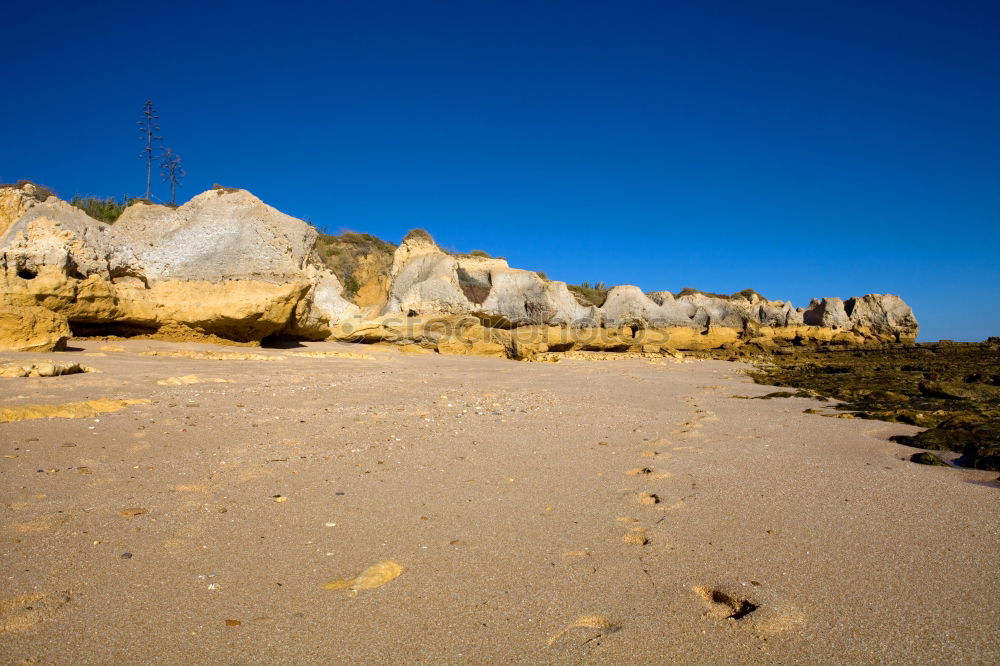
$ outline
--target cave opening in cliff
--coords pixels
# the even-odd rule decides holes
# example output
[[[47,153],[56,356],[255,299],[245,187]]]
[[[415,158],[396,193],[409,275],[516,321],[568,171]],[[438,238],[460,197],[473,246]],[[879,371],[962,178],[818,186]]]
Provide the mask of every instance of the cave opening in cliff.
[[[69,324],[72,336],[81,338],[92,337],[119,337],[126,338],[156,334],[161,326],[139,324],[131,322],[98,322],[74,320],[70,319]]]
[[[275,334],[267,336],[260,340],[260,344],[261,348],[281,349],[287,349],[304,348],[302,342],[308,338],[286,334]]]

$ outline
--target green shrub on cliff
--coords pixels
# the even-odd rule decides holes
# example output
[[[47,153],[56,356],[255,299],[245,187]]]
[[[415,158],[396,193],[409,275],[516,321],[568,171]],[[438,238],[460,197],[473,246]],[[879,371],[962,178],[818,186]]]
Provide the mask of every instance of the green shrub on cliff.
[[[112,196],[104,198],[91,196],[83,197],[76,194],[69,203],[83,211],[93,218],[107,223],[112,224],[118,219],[127,207],[140,200],[134,197],[123,196],[120,201]]]
[[[419,239],[434,243],[436,243],[429,232],[422,228],[414,228],[407,233],[403,240],[404,242],[413,239]]]
[[[600,307],[605,303],[609,289],[608,289],[603,281],[595,283],[592,287],[589,282],[585,281],[579,285],[567,285],[570,291],[582,305],[592,305]]]
[[[22,179],[14,183],[0,183],[0,188],[10,188],[23,190],[27,186],[33,186],[35,189],[36,196],[40,201],[44,201],[50,196],[57,196],[53,190],[43,185],[38,184],[28,180]]]
[[[392,264],[393,254],[398,246],[369,234],[349,232],[337,235],[319,233],[314,248],[314,252],[322,264],[336,274],[344,287],[346,294],[351,297],[355,296],[368,274],[377,274],[387,275]],[[363,261],[367,263],[365,275],[360,275],[360,268]]]
[[[767,300],[758,292],[751,288],[744,289],[733,294],[729,295],[705,291],[689,287],[683,287],[675,296],[680,297],[690,295],[699,295],[726,300],[742,299],[752,301],[755,296],[760,300]]]

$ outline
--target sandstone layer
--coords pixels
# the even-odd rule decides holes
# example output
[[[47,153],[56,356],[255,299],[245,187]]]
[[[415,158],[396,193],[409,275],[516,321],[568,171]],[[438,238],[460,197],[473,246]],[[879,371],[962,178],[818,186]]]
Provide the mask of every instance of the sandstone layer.
[[[36,306],[15,306],[0,304],[0,351],[53,351],[63,349],[71,334],[66,318],[55,312]]]
[[[41,308],[55,315],[50,336],[57,340],[69,334],[55,322],[65,320],[74,335],[153,334],[168,337],[214,336],[247,343],[282,335],[314,340],[333,339],[415,345],[444,353],[529,358],[540,353],[567,351],[623,351],[662,354],[676,351],[818,343],[861,344],[913,341],[918,329],[912,311],[898,296],[875,294],[850,299],[822,298],[798,309],[788,302],[768,300],[749,290],[727,297],[694,292],[648,292],[631,285],[614,286],[600,306],[580,301],[564,282],[550,280],[535,272],[511,268],[504,259],[444,253],[426,232],[412,232],[393,253],[391,261],[360,257],[347,294],[340,278],[316,254],[317,231],[308,224],[274,209],[244,190],[216,189],[202,193],[178,208],[141,203],[132,204],[115,224],[105,224],[53,196],[40,202],[32,189],[0,187],[0,220],[7,228],[0,238],[0,291],[4,307]]]

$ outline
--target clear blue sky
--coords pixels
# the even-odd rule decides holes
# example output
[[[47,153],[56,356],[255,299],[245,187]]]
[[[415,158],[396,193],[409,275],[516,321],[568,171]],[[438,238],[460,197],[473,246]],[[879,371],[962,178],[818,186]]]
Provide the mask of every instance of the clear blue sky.
[[[0,50],[6,67],[1,117],[0,180],[29,179],[49,185],[61,195],[142,193],[145,178],[135,124],[145,98],[155,101],[167,143],[181,155],[189,175],[179,197],[184,200],[216,183],[247,188],[267,202],[332,232],[349,228],[396,241],[411,227],[426,227],[447,249],[483,249],[561,280],[636,284],[646,290],[691,287],[730,293],[746,287],[804,306],[811,296],[849,296],[872,292],[898,293],[912,305],[922,325],[921,339],[973,340],[1000,333],[1000,1],[789,0],[677,2],[553,0],[335,0],[313,3],[21,3],[10,11]]]

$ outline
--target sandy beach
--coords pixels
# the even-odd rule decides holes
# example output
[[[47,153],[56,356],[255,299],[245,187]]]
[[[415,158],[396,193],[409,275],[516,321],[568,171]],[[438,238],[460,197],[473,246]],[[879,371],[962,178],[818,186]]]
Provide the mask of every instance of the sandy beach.
[[[73,340],[68,353],[0,353],[2,362],[75,361],[98,371],[58,377],[0,379],[0,406],[57,405],[111,399],[74,408],[86,418],[45,418],[0,423],[3,582],[0,594],[0,653],[5,663],[271,663],[486,663],[619,664],[710,663],[996,663],[1000,658],[1000,514],[996,473],[908,463],[911,450],[886,439],[920,429],[898,424],[802,413],[829,404],[803,398],[747,400],[774,390],[753,383],[736,363],[658,359],[524,363],[498,359],[405,354],[394,348],[309,342],[283,350],[137,340]]]

